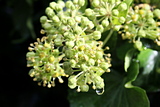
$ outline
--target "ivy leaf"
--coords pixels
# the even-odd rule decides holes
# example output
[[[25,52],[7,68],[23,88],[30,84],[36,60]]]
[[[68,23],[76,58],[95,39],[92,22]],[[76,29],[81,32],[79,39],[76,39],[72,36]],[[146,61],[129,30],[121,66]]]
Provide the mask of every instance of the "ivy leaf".
[[[135,51],[137,51],[135,49],[131,49],[126,53],[125,58],[124,68],[127,73],[127,70],[129,67],[133,56]]]
[[[158,54],[158,52],[151,49],[147,49],[145,50],[140,52],[139,56],[138,54],[138,59],[140,62],[140,67],[143,68],[143,74],[149,74],[154,68],[155,64],[157,60]]]
[[[99,96],[94,93],[96,92],[90,91],[88,92],[90,93],[73,93],[71,90],[69,93],[69,99],[71,106],[72,107],[149,107],[149,103],[145,90],[144,90],[139,87],[134,86],[130,83],[135,80],[139,72],[139,67],[137,62],[136,61],[132,61],[131,65],[128,69],[128,72],[124,74],[121,74],[116,71],[113,71],[113,70],[109,73],[102,76],[104,77],[106,86],[105,85],[105,90],[104,94]]]

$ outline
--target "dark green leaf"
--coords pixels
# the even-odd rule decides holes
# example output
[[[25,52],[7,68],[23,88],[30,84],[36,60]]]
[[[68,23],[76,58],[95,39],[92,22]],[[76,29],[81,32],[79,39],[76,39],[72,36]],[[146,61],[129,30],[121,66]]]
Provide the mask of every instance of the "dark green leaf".
[[[95,94],[93,91],[88,93],[76,93],[72,91],[70,91],[69,96],[69,100],[71,104],[71,107],[149,107],[149,102],[146,94],[144,90],[138,87],[133,86],[132,87],[131,82],[135,80],[138,74],[139,70],[138,63],[135,61],[134,61],[129,68],[126,76],[115,71],[110,71],[112,72],[105,75],[104,76],[106,87],[105,85],[105,90],[104,94],[100,96],[96,95]]]

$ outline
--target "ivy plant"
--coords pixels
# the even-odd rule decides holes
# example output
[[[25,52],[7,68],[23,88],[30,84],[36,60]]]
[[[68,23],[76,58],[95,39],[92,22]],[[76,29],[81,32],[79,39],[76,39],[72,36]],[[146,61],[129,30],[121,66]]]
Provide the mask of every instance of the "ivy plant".
[[[160,70],[159,57],[160,35],[160,9],[156,8],[156,7],[146,3],[138,4],[131,0],[88,0],[72,0],[65,1],[60,0],[51,2],[45,11],[46,15],[40,17],[40,22],[42,26],[41,34],[45,35],[41,38],[37,38],[37,41],[33,43],[28,47],[29,51],[26,55],[27,59],[27,67],[32,67],[28,74],[33,77],[33,81],[38,81],[38,85],[50,88],[56,86],[55,81],[64,82],[63,78],[68,78],[68,90],[69,94],[68,97],[71,107],[149,107],[150,105],[146,92],[159,90],[160,86]],[[153,81],[149,79],[154,78]]]

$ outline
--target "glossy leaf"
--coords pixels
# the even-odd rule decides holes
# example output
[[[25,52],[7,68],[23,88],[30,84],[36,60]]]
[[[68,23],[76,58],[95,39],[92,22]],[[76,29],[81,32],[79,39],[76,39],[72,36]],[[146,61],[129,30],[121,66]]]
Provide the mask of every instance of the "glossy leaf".
[[[134,54],[134,52],[137,50],[133,49],[131,49],[126,53],[125,58],[124,68],[127,73],[127,70],[129,67],[132,60],[132,58]]]
[[[72,91],[69,92],[69,98],[68,96],[71,106],[72,107],[149,107],[149,102],[146,94],[144,90],[139,87],[133,86],[132,87],[131,82],[135,80],[139,72],[139,67],[137,62],[135,61],[134,61],[129,68],[127,73],[123,74],[121,74],[115,71],[110,71],[112,72],[105,75],[104,74],[105,81],[106,87],[105,85],[105,90],[104,94],[99,96],[94,93],[96,92],[92,91],[88,92],[90,93],[76,93]]]
[[[138,54],[138,59],[140,62],[140,67],[143,68],[143,74],[149,74],[153,69],[155,65],[158,54],[158,52],[150,49],[146,49],[146,50],[140,52],[139,56]]]

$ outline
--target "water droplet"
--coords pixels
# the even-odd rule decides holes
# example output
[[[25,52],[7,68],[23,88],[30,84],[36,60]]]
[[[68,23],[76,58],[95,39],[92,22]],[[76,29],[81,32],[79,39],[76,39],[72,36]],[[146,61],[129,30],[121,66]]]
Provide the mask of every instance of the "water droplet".
[[[99,95],[102,95],[104,92],[104,88],[100,89],[96,89],[96,93]]]

